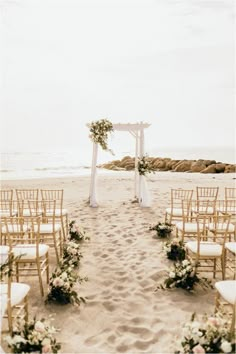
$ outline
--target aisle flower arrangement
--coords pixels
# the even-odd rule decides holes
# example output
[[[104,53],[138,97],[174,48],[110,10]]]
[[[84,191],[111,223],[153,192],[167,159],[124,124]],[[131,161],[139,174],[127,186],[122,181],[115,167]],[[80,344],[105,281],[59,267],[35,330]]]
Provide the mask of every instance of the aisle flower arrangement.
[[[68,236],[69,241],[75,241],[77,242],[85,240],[89,240],[89,238],[90,237],[86,236],[86,233],[82,227],[74,220],[72,220],[69,224],[69,238]]]
[[[157,232],[157,236],[160,238],[166,238],[166,237],[170,236],[171,233],[173,229],[173,227],[172,225],[168,223],[163,223],[159,222],[155,225],[150,227],[149,230],[153,230]]]
[[[79,265],[80,260],[83,256],[81,252],[80,251],[80,246],[77,242],[71,241],[69,241],[65,243],[63,251],[63,259],[62,261],[63,263],[68,265],[69,266],[75,266],[75,267]]]
[[[158,286],[157,289],[165,289],[180,288],[184,289],[188,291],[192,291],[194,288],[196,284],[200,284],[203,288],[206,287],[212,287],[210,280],[206,278],[199,278],[196,273],[192,264],[189,260],[184,260],[180,262],[176,262],[169,272],[168,276],[165,280],[163,285]]]
[[[168,259],[175,261],[181,261],[185,259],[186,253],[185,247],[183,241],[179,240],[181,239],[174,238],[172,241],[168,241],[164,243],[164,248],[163,246],[164,252],[165,252]]]
[[[143,156],[143,157],[138,159],[138,169],[139,175],[141,175],[145,176],[149,173],[153,172],[154,174],[154,171],[151,164],[148,160],[148,157],[147,156]]]
[[[7,336],[5,339],[9,347],[13,353],[58,353],[62,345],[56,341],[54,335],[57,331],[54,327],[50,325],[49,321],[47,321],[44,319],[38,320],[34,319],[28,322],[23,321],[18,321],[13,331],[12,336]]]
[[[85,302],[85,299],[83,297],[79,297],[77,292],[73,289],[76,283],[82,283],[83,281],[87,281],[87,278],[82,278],[73,270],[73,266],[69,266],[62,263],[55,269],[50,278],[49,283],[49,290],[46,301],[48,303],[55,302],[61,304],[66,304],[70,303],[74,305],[80,305],[81,302]]]
[[[109,133],[113,131],[113,126],[111,122],[109,120],[105,119],[101,119],[101,120],[91,122],[90,127],[90,137],[93,142],[100,145],[103,150],[108,150],[108,143],[107,145],[108,133]]]
[[[185,353],[183,354],[192,353],[235,353],[236,346],[233,337],[228,328],[229,324],[223,319],[218,315],[209,317],[205,314],[200,321],[196,318],[195,314],[193,314],[190,322],[186,323],[183,327],[181,342],[182,350],[175,353]]]

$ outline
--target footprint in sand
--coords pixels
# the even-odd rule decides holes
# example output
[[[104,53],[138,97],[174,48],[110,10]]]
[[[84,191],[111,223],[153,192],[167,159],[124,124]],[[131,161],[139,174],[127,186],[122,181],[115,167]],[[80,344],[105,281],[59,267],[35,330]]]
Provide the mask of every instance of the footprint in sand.
[[[113,311],[117,308],[116,307],[113,303],[109,301],[106,301],[101,304],[105,307],[105,309],[109,311]]]

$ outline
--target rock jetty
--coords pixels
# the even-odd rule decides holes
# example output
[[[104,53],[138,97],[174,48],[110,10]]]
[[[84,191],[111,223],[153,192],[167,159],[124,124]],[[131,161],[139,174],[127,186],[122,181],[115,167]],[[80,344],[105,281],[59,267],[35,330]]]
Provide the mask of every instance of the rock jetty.
[[[153,157],[148,157],[147,159],[150,163],[154,171],[162,171],[185,172],[189,172],[212,173],[236,173],[236,164],[232,164],[217,162],[214,160],[206,160],[202,159],[196,160],[177,160],[169,158]],[[135,157],[126,156],[120,160],[115,160],[98,166],[99,168],[103,168],[116,171],[125,171],[134,170],[135,162]]]

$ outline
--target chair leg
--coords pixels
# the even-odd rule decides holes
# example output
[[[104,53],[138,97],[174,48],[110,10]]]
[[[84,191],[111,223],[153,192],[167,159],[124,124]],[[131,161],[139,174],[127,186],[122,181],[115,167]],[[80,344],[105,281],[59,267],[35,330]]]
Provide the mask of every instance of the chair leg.
[[[232,315],[232,319],[231,323],[230,332],[232,335],[233,336],[235,332],[235,317],[236,307],[235,305],[231,306],[233,307]]]
[[[8,303],[7,313],[8,319],[8,325],[10,334],[12,334],[13,330],[12,317],[12,309],[10,303]]]
[[[215,280],[216,274],[216,259],[214,259],[213,263],[214,261],[213,272],[213,277]]]
[[[24,305],[25,317],[24,315],[25,322],[28,322],[28,295],[26,295],[24,299]]]
[[[49,284],[49,255],[47,252],[46,257],[46,276],[47,284]]]
[[[38,273],[39,280],[40,290],[42,297],[44,296],[44,292],[42,278],[41,269],[40,262],[38,259],[36,262]]]
[[[61,216],[61,225],[63,236],[64,242],[66,238],[65,233],[65,228],[63,216]]]
[[[69,230],[68,227],[69,229],[68,215],[67,213],[66,216],[66,237],[67,239]]]
[[[215,298],[215,309],[214,313],[217,313],[218,311],[219,306],[219,302],[220,294],[219,295],[218,290]]]
[[[20,263],[16,262],[16,281],[19,282],[19,264]]]

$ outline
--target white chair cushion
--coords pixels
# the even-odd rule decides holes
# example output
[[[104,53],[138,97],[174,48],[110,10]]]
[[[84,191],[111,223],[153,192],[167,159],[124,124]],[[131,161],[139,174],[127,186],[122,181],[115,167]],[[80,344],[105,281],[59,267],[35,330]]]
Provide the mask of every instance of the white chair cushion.
[[[36,245],[28,244],[22,244],[14,247],[13,248],[13,252],[15,256],[21,256],[20,260],[29,259],[35,259],[36,257]],[[41,257],[45,255],[48,251],[49,250],[49,246],[44,244],[39,244],[39,256]]]
[[[13,211],[11,212],[7,210],[0,210],[0,217],[5,217],[16,216],[17,212]]]
[[[166,213],[173,216],[180,217],[182,216],[182,212],[183,213],[181,208],[176,208],[170,209],[172,208],[167,208],[166,211]]]
[[[191,209],[192,211],[193,212],[201,214],[208,215],[214,214],[214,210],[213,207],[203,208],[205,207],[200,207],[198,208],[194,207]]]
[[[185,223],[185,224],[182,222],[180,222],[176,224],[176,228],[180,230],[181,231],[185,230],[186,233],[197,233],[197,224],[195,223]],[[201,230],[203,229],[203,225],[199,224],[199,229]]]
[[[217,225],[214,223],[209,223],[208,226],[207,226],[210,231],[220,232],[224,232],[225,231],[227,227],[227,223],[218,223]],[[229,225],[228,232],[230,232],[230,233],[235,231],[235,227],[234,225],[230,223]]]
[[[225,244],[225,248],[232,252],[232,253],[236,254],[236,242],[226,242]]]
[[[223,280],[225,281],[220,281],[215,283],[215,286],[217,290],[224,300],[233,305],[234,304],[236,303],[236,280]]]
[[[30,289],[30,286],[26,284],[20,283],[11,283],[11,305],[14,306],[20,304],[24,298],[28,293]],[[7,285],[5,282],[4,284],[0,284],[0,295],[7,294]]]
[[[21,225],[23,226],[15,224],[13,225],[8,225],[8,231],[11,233],[16,233],[16,234],[23,231],[24,232],[30,231],[30,227],[26,225]],[[2,233],[5,234],[6,234],[7,230],[6,231],[6,226],[3,226],[2,229]]]
[[[68,213],[67,209],[55,209],[55,216],[57,216],[58,217],[62,215],[63,216],[67,215]],[[50,217],[54,215],[53,210],[47,210],[46,212],[46,216]]]
[[[9,246],[1,245],[0,246],[0,265],[4,264],[8,257],[9,250]]]
[[[216,243],[212,242],[205,242],[201,241],[200,244],[199,256],[221,256],[222,252],[222,246]],[[186,248],[187,248],[192,252],[196,254],[197,252],[197,241],[190,241],[186,243]]]
[[[32,216],[38,216],[42,215],[42,210],[37,210],[37,212],[34,210],[30,211],[30,209],[24,209],[23,212],[23,216],[29,217],[31,216],[31,212],[32,212]]]
[[[53,232],[53,224],[47,223],[49,224],[41,224],[40,227],[40,234],[48,234]],[[61,225],[59,224],[55,224],[54,227],[54,231],[57,232],[61,230]]]

